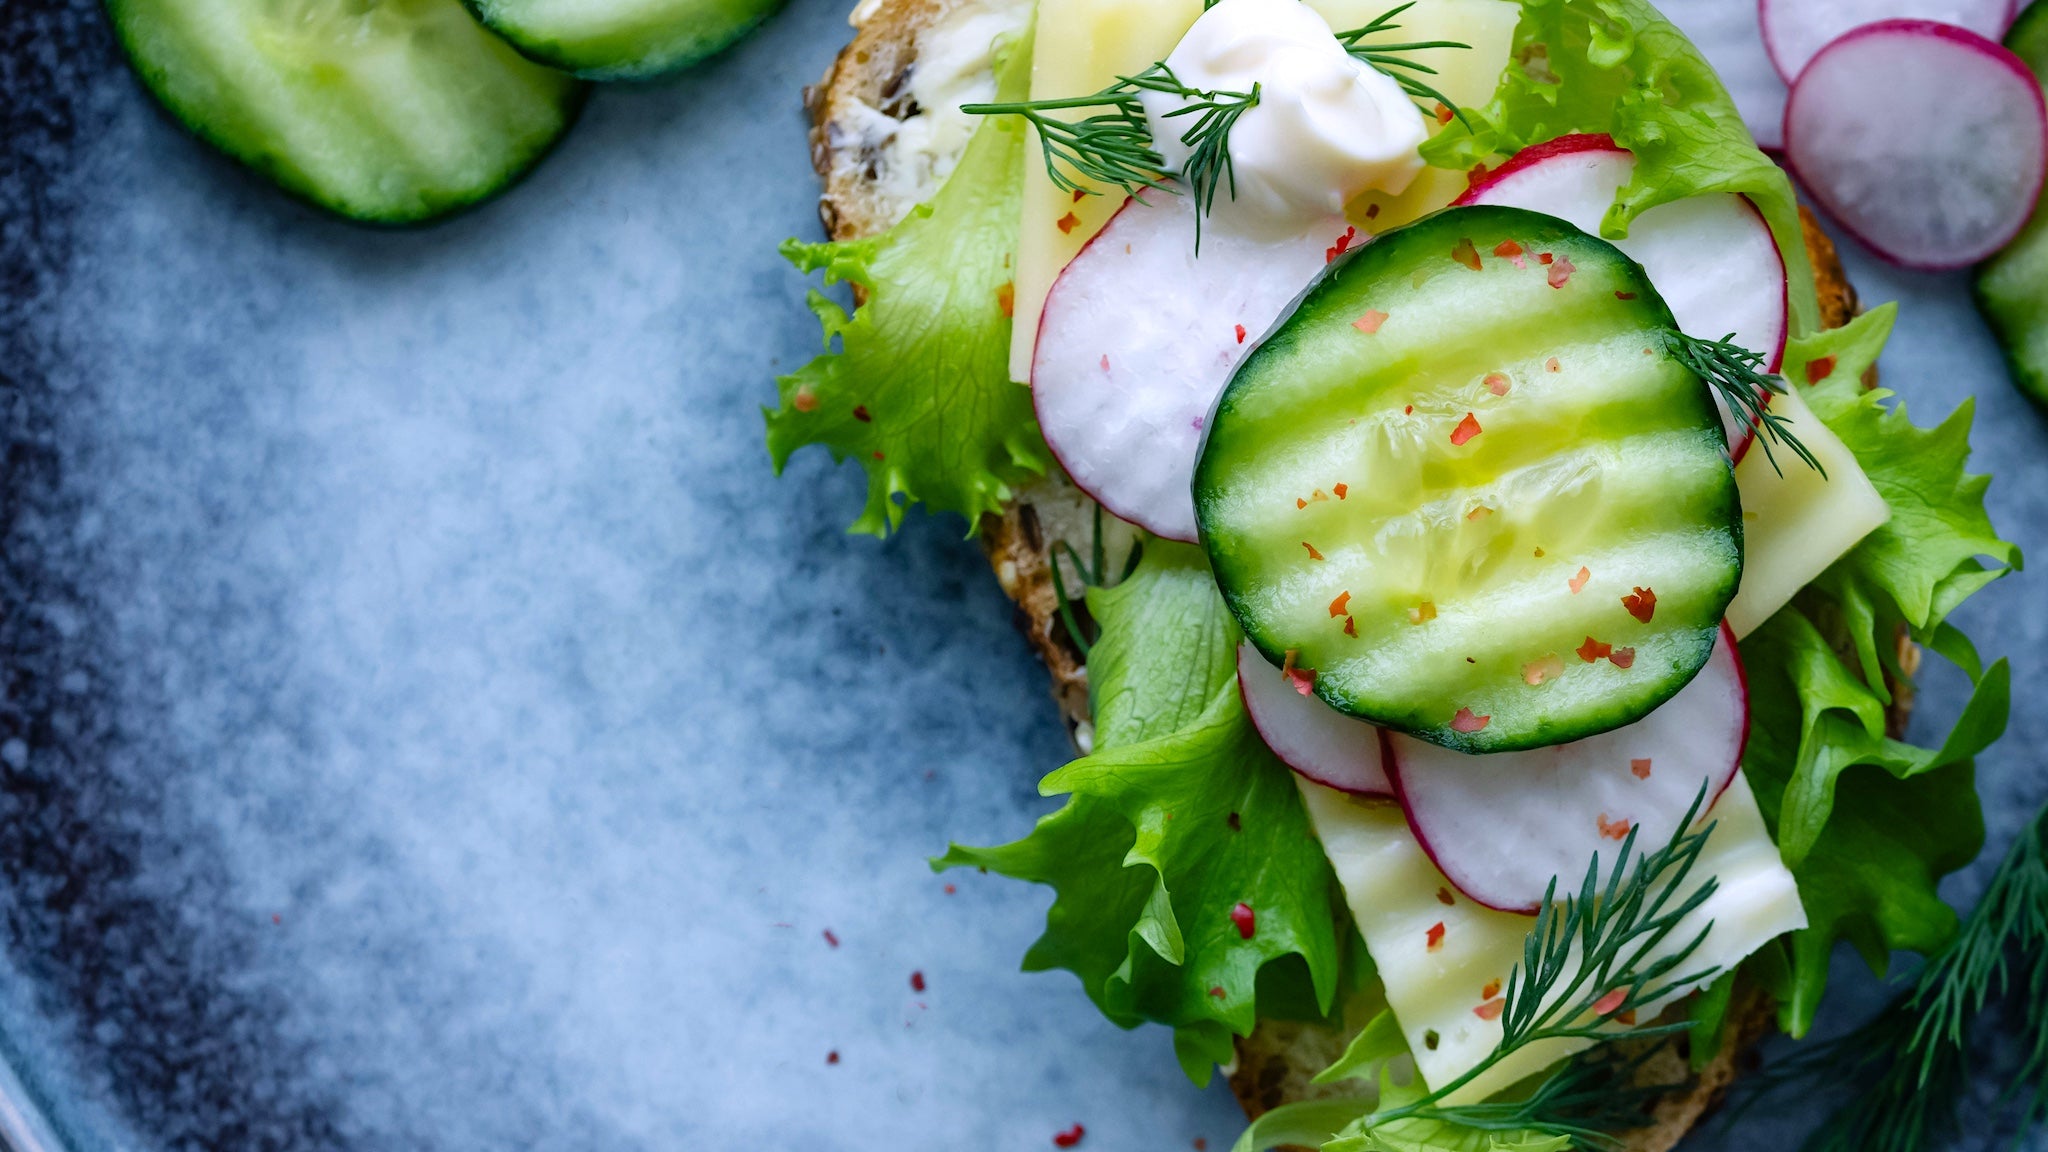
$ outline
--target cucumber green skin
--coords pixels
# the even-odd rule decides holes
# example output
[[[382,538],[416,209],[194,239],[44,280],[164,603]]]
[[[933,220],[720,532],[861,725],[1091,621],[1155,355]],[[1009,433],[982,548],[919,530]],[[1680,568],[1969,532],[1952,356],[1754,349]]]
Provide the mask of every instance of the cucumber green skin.
[[[1503,207],[1451,208],[1380,237],[1333,263],[1237,369],[1210,416],[1193,483],[1199,528],[1226,604],[1267,660],[1316,670],[1315,694],[1355,717],[1463,752],[1509,751],[1559,744],[1632,723],[1670,698],[1705,665],[1742,571],[1741,511],[1725,438],[1708,386],[1663,353],[1654,333],[1675,323],[1641,268],[1608,243],[1549,216]],[[1536,602],[1561,606],[1557,621],[1495,594],[1480,576],[1454,629],[1430,634],[1370,598],[1418,566],[1423,570],[1455,588],[1475,562]],[[1448,493],[1485,492],[1498,478],[1501,515],[1475,524],[1413,510]],[[1524,499],[1545,462],[1594,468],[1592,495],[1567,486],[1567,502]],[[1470,444],[1496,456],[1452,448],[1447,432],[1467,409],[1496,424],[1495,442]],[[1656,570],[1659,601],[1650,625],[1634,620],[1620,601],[1643,571]],[[1638,651],[1632,669],[1581,660],[1574,651],[1586,634]],[[1615,548],[1583,596],[1564,591],[1584,555]],[[1320,609],[1339,587],[1354,594],[1359,637]],[[1526,684],[1528,662],[1555,652],[1566,669],[1541,688]],[[1346,475],[1349,497],[1295,506],[1316,477],[1322,485]],[[1570,259],[1577,269],[1561,289],[1548,288],[1538,252]],[[1652,467],[1598,472],[1599,452],[1646,452]],[[1491,720],[1477,732],[1457,732],[1451,721],[1468,701]],[[1382,545],[1389,522],[1415,526],[1420,545]],[[1450,257],[1460,239],[1471,240],[1485,267],[1477,274]],[[1496,367],[1517,381],[1501,399],[1477,386]],[[1370,309],[1390,314],[1377,335],[1362,335],[1351,323]],[[1527,249],[1523,270],[1491,252],[1508,238]],[[1312,560],[1297,539],[1320,534],[1325,561]],[[1374,521],[1375,491],[1391,491],[1392,511]],[[1403,644],[1421,647],[1370,669],[1372,652],[1401,653]],[[1569,421],[1554,451],[1544,447],[1557,420]],[[1528,544],[1565,541],[1536,560]],[[1361,481],[1377,458],[1385,469],[1370,486]],[[1418,492],[1416,505],[1400,504],[1404,484]]]
[[[410,90],[385,71],[373,76],[352,74],[350,50],[337,42],[322,51],[316,35],[292,39],[264,26],[257,0],[106,0],[110,19],[135,73],[160,104],[186,129],[309,204],[359,223],[400,227],[433,221],[486,201],[517,183],[545,157],[578,117],[590,85],[527,60],[475,22],[458,0],[402,0],[422,19],[402,21],[405,51],[418,51],[403,71]],[[396,123],[358,99],[361,91],[424,102]],[[420,156],[401,146],[406,134],[432,133],[459,155]],[[283,46],[276,57],[221,34],[207,19],[254,31],[249,39]],[[396,38],[372,36],[376,47],[391,47]]]
[[[464,0],[476,17],[530,59],[590,80],[617,81],[647,80],[693,66],[735,44],[781,7],[785,0],[613,0],[621,16],[608,27],[575,27],[549,18],[541,9],[548,0]]]
[[[1979,266],[1973,285],[1975,301],[1999,340],[2015,383],[2036,402],[2048,407],[2048,198],[2044,198],[2022,232],[2003,250]],[[2023,11],[2009,29],[2003,43],[2033,71],[2037,79],[2048,85],[2048,2],[2038,0]]]

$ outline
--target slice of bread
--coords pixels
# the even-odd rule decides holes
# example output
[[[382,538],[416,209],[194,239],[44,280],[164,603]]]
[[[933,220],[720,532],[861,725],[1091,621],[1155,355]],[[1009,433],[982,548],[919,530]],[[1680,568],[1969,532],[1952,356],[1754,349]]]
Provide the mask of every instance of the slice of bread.
[[[889,124],[925,114],[908,93],[921,42],[945,21],[982,9],[990,0],[864,0],[852,19],[857,32],[818,84],[805,91],[813,163],[823,184],[818,214],[833,239],[853,239],[887,230],[912,206],[898,191],[906,181],[886,179],[888,165],[898,160]],[[1051,545],[1064,538],[1081,544],[1086,538],[1052,527],[1082,524],[1087,502],[1063,477],[1053,476],[1027,490],[999,514],[985,517],[979,535],[1001,586],[1017,607],[1017,624],[1052,676],[1052,693],[1077,744],[1085,749],[1091,734],[1086,674],[1081,655],[1059,619]],[[1728,1041],[1698,1074],[1691,1073],[1685,1036],[1662,1039],[1639,1073],[1645,1083],[1689,1083],[1689,1088],[1662,1096],[1652,1126],[1622,1134],[1627,1152],[1667,1152],[1720,1100],[1771,1025],[1774,1006],[1762,990],[1739,984],[1730,1011]],[[1345,1086],[1315,1087],[1308,1080],[1342,1051],[1349,1034],[1315,1025],[1268,1021],[1240,1041],[1229,1083],[1250,1118],[1287,1102],[1343,1092]],[[1857,303],[1832,244],[1802,208],[1802,231],[1814,269],[1824,327],[1839,326],[1857,313]],[[1909,685],[1897,685],[1889,723],[1897,735],[1912,704]],[[1900,635],[1901,666],[1911,672],[1919,653]]]

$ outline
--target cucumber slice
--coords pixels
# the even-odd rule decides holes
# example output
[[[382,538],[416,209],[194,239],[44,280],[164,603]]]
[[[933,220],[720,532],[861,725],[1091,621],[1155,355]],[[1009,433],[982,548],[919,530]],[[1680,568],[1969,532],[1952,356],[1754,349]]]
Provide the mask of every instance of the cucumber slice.
[[[508,187],[533,166],[573,121],[588,86],[527,60],[476,22],[458,0],[108,0],[110,16],[139,77],[168,110],[195,133],[307,201],[354,220],[394,225],[424,221],[470,205]]]
[[[1339,258],[1235,373],[1212,415],[1193,484],[1201,536],[1226,599],[1247,636],[1270,661],[1295,670],[1326,703],[1359,718],[1461,751],[1492,752],[1564,743],[1637,721],[1678,692],[1707,662],[1742,568],[1740,508],[1724,432],[1708,386],[1663,352],[1657,331],[1674,326],[1670,311],[1639,266],[1609,244],[1549,215],[1487,205],[1446,210]]]
[[[2048,198],[2043,199],[2020,234],[2005,248],[1979,266],[1974,285],[1976,301],[2004,350],[2015,383],[2036,401],[2048,406]],[[2048,2],[2035,2],[2026,8],[2008,30],[2003,44],[2048,86]]]
[[[592,80],[643,80],[690,66],[732,45],[779,8],[785,0],[465,0],[477,17],[529,58]]]

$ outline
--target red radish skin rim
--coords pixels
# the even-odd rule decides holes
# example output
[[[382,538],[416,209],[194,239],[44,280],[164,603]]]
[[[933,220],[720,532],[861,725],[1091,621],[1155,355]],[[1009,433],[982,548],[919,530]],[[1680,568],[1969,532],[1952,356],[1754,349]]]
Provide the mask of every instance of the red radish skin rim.
[[[1786,67],[1771,33],[1772,22],[1766,19],[1766,10],[1774,0],[1757,0],[1757,16],[1760,35],[1767,57],[1774,69],[1788,87],[1796,83],[1798,75]],[[2012,24],[2017,17],[2020,6],[2019,0],[2008,0],[2001,23],[2001,33]],[[1839,40],[1870,25],[1863,25],[1845,32]],[[1905,22],[1897,18],[1877,23]],[[1819,51],[1825,51],[1837,41],[1831,41]],[[1939,23],[1932,21],[1918,21],[1922,23]]]
[[[1535,917],[1539,907],[1498,907],[1468,893],[1453,880],[1434,847],[1422,832],[1403,784],[1403,776],[1391,741],[1386,731],[1380,730],[1382,759],[1393,795],[1402,808],[1405,824],[1442,878],[1473,902],[1496,911]],[[1704,814],[1708,814],[1739,773],[1750,735],[1751,719],[1749,688],[1736,639],[1725,619],[1719,627],[1719,641],[1727,644],[1734,667],[1739,700],[1740,730],[1734,762],[1709,797]]]
[[[2016,74],[2031,99],[2040,122],[2048,123],[2048,99],[2044,99],[2041,83],[2019,58],[2000,44],[1967,29],[1925,19],[1889,19],[1857,27],[1824,46],[1801,72],[1801,79],[1824,56],[1862,39],[1881,35],[1928,36],[1965,47]],[[1910,261],[1898,257],[1873,242],[1831,207],[1817,185],[1801,172],[1790,130],[1799,89],[1795,80],[1781,122],[1781,135],[1785,140],[1784,165],[1838,226],[1867,250],[1894,266],[1917,271],[1947,271],[1977,263],[1978,256],[1956,263]],[[2004,247],[2025,228],[2039,204],[2044,181],[2048,176],[2048,145],[2044,145],[2044,170],[2038,171],[2024,211],[2016,215],[2016,225],[1991,248],[1992,253]]]
[[[1245,666],[1245,656],[1241,645],[1236,660],[1236,672],[1245,712],[1261,740],[1274,755],[1293,772],[1318,785],[1347,794],[1385,799],[1393,796],[1393,792],[1356,788],[1334,782],[1288,761],[1273,749],[1273,741],[1258,720],[1258,713],[1245,697],[1244,681],[1249,673]],[[1390,748],[1383,730],[1373,729],[1378,735],[1382,765],[1386,764]],[[1271,664],[1265,664],[1261,659],[1261,666],[1273,671]]]
[[[1487,190],[1506,178],[1552,157],[1598,151],[1634,155],[1630,150],[1621,146],[1608,134],[1566,134],[1522,149],[1500,166],[1469,186],[1453,203],[1454,207],[1469,206]],[[1766,366],[1768,373],[1781,373],[1790,330],[1789,277],[1781,250],[1767,220],[1747,195],[1737,194],[1741,201],[1773,237],[1772,252],[1779,268],[1780,314],[1785,318]],[[1739,463],[1756,437],[1756,426],[1750,424],[1739,442],[1730,446],[1731,462]],[[1706,338],[1717,339],[1721,334],[1706,334]],[[1768,409],[1769,395],[1764,398],[1764,406]]]

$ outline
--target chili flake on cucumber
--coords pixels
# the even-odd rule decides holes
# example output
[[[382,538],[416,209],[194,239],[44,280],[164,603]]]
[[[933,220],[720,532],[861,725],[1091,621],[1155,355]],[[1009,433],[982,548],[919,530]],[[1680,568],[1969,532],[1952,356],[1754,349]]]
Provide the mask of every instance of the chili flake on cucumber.
[[[1669,345],[1673,316],[1640,267],[1610,244],[1551,217],[1510,207],[1452,208],[1385,235],[1335,262],[1234,374],[1209,421],[1193,485],[1200,533],[1226,601],[1250,640],[1303,691],[1361,719],[1465,752],[1503,751],[1563,743],[1634,722],[1677,693],[1705,664],[1743,568],[1740,507],[1726,440],[1709,385]]]

